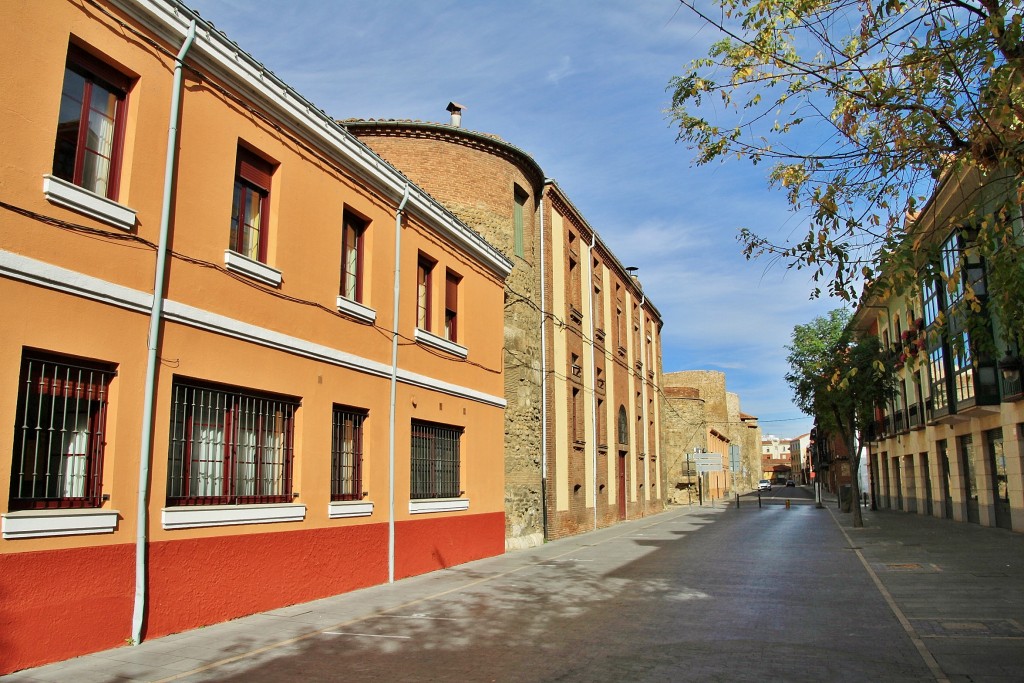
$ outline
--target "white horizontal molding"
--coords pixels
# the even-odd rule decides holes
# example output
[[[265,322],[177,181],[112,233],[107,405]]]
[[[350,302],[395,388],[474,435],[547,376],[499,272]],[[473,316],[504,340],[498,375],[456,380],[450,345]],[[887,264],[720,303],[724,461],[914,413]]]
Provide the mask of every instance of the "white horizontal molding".
[[[225,266],[228,270],[242,274],[275,287],[279,287],[282,281],[282,272],[260,262],[248,258],[243,255],[231,250],[225,250]]]
[[[462,511],[469,510],[470,499],[462,498],[449,498],[447,499],[411,500],[409,503],[409,514],[419,514]]]
[[[152,309],[152,294],[129,288],[98,278],[11,252],[0,250],[0,276],[6,277],[49,289],[59,291],[136,312],[147,313]]]
[[[166,300],[164,310],[165,320],[196,328],[379,377],[386,378],[391,377],[391,366],[343,351],[171,300]],[[0,250],[0,276],[59,291],[140,313],[148,314],[152,305],[152,295],[11,252]],[[401,383],[502,408],[506,405],[504,398],[419,374],[399,369],[396,376]]]
[[[372,324],[376,322],[376,311],[373,309],[360,303],[342,296],[337,296],[337,308],[342,312],[360,321]]]
[[[52,203],[96,219],[110,225],[126,231],[131,231],[136,225],[136,214],[135,210],[62,179],[46,173],[43,177],[43,190],[45,198]]]
[[[115,510],[99,509],[62,509],[58,510],[31,510],[11,512],[2,515],[2,535],[4,539],[10,539],[112,533],[116,528],[119,512]]]
[[[329,503],[328,516],[331,519],[359,517],[363,517],[372,515],[374,507],[373,501],[333,501]]]
[[[162,508],[162,524],[164,529],[172,529],[285,522],[296,522],[304,520],[307,507],[303,504],[287,503],[272,504],[231,505],[215,506],[185,506]]]
[[[415,333],[415,340],[419,343],[441,350],[461,358],[467,358],[469,349],[454,342],[450,341],[423,329],[416,328]]]

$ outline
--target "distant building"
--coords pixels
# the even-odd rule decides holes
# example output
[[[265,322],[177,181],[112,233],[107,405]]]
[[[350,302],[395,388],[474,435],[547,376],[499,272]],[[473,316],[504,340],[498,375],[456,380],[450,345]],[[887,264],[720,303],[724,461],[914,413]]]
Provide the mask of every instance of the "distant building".
[[[755,485],[760,473],[759,449],[760,433],[756,418],[739,410],[739,395],[726,391],[725,374],[717,371],[694,370],[664,373],[665,396],[662,412],[665,480],[669,490],[669,502],[684,503],[696,500],[694,491],[700,473],[701,495],[718,498],[729,492],[752,489]],[[710,471],[699,473],[698,462],[708,467],[710,453],[716,455],[717,465]]]

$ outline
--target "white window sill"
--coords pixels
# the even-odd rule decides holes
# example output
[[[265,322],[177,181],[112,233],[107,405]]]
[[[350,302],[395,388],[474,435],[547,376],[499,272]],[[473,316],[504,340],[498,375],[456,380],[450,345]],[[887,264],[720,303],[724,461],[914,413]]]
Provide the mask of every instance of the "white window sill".
[[[465,347],[445,339],[423,329],[415,328],[415,340],[419,343],[432,347],[462,358],[466,358],[469,350]]]
[[[332,519],[369,516],[373,514],[374,505],[372,501],[333,501],[329,503],[328,513],[328,517]]]
[[[28,510],[11,512],[2,515],[2,535],[4,539],[9,539],[111,533],[115,530],[119,514],[117,510],[97,509]]]
[[[228,270],[234,271],[275,287],[281,286],[282,278],[282,272],[262,263],[248,258],[231,250],[225,250],[225,265]]]
[[[86,215],[123,230],[130,231],[136,226],[136,214],[135,210],[106,198],[53,175],[47,174],[44,177],[43,190],[45,198],[52,203]]]
[[[337,296],[337,307],[339,311],[359,320],[371,324],[375,323],[376,318],[376,314],[375,310],[355,301],[342,296]]]
[[[162,508],[162,525],[165,530],[202,527],[304,521],[306,510],[305,504],[285,503],[209,506],[184,506]]]
[[[469,499],[461,498],[451,498],[447,499],[413,500],[409,501],[409,514],[420,514],[442,512],[464,511],[469,509]]]

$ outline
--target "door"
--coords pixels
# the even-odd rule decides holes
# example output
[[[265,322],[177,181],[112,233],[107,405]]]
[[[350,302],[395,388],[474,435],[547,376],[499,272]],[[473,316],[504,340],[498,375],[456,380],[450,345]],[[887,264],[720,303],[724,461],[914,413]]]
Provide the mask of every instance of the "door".
[[[986,432],[986,438],[990,469],[992,473],[992,479],[995,520],[996,526],[1008,529],[1012,528],[1008,488],[1008,482],[1006,464],[1006,459],[1003,446],[1003,435],[1001,427]]]
[[[937,441],[936,445],[939,458],[940,474],[940,481],[942,489],[942,497],[944,508],[944,518],[949,519],[953,519],[953,504],[951,492],[951,483],[950,481],[951,473],[948,455],[947,441],[944,439]]]
[[[896,456],[891,461],[893,472],[894,485],[896,501],[895,508],[897,510],[904,510],[903,497],[903,488],[900,457]]]
[[[979,524],[980,520],[978,494],[972,435],[964,435],[959,438],[959,452],[964,483],[963,491],[966,505],[967,517],[967,522]]]
[[[928,516],[933,516],[933,498],[929,459],[929,454],[926,452],[922,452],[919,457],[920,459],[920,468],[923,481],[924,511]]]
[[[626,493],[627,489],[626,472],[626,451],[620,451],[618,461],[618,475],[617,490],[618,510],[619,520],[626,520]]]

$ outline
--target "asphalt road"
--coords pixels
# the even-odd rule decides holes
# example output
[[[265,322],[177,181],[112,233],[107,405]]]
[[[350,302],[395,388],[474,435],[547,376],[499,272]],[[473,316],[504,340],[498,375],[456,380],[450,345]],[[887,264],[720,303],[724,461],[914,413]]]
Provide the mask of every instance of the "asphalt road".
[[[560,554],[493,570],[485,563],[445,571],[463,576],[458,588],[417,599],[406,606],[345,625],[253,661],[244,661],[190,680],[257,681],[750,681],[922,681],[935,679],[827,511],[806,505],[753,507],[742,502],[740,509],[693,509],[653,517],[651,524],[594,536]]]

